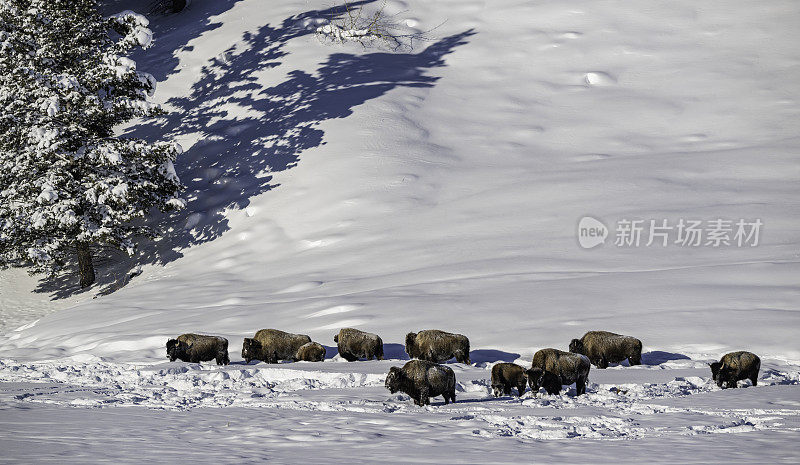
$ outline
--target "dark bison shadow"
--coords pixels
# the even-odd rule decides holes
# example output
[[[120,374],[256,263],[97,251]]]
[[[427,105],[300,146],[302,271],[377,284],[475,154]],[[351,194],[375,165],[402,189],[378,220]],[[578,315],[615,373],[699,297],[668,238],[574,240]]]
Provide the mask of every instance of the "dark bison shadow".
[[[337,355],[338,353],[338,347],[336,346],[329,346],[323,345],[326,351],[325,356],[325,360],[330,359]]]
[[[432,88],[440,78],[430,74],[430,70],[446,66],[445,58],[475,33],[471,30],[439,39],[418,52],[333,53],[320,60],[315,70],[290,69],[283,81],[267,87],[260,81],[264,72],[282,64],[287,42],[316,33],[307,22],[318,19],[335,19],[343,9],[334,8],[308,11],[285,19],[281,24],[267,24],[252,32],[247,32],[239,42],[201,68],[189,93],[168,100],[169,114],[128,128],[122,136],[153,140],[180,140],[198,137],[197,142],[178,157],[174,168],[187,189],[182,195],[188,201],[186,209],[169,214],[155,214],[145,222],[161,233],[157,241],[144,240],[137,243],[139,252],[132,259],[124,256],[97,270],[101,294],[113,292],[125,286],[131,271],[143,264],[165,265],[182,257],[185,249],[217,239],[230,229],[226,212],[247,208],[251,198],[277,188],[272,175],[296,167],[304,152],[325,144],[321,122],[350,116],[356,107],[377,98],[398,87]],[[59,278],[41,280],[36,292],[50,293],[54,299],[68,297],[78,290],[75,272]],[[141,69],[163,67],[168,71],[156,77],[165,77],[176,70],[177,63],[167,59],[167,65],[157,65],[145,54],[140,57]],[[200,25],[188,26],[208,29],[219,26],[200,21]],[[229,9],[234,1],[220,1],[219,9]],[[366,0],[349,4],[355,7],[375,0]],[[229,113],[230,107],[236,107],[238,111]]]
[[[689,360],[690,358],[683,354],[666,352],[664,351],[651,351],[642,354],[642,363],[646,365],[659,365],[666,362],[676,360]],[[624,364],[628,366],[627,359]]]
[[[229,365],[254,365],[256,361],[255,360],[250,362],[249,364],[243,360],[238,360],[240,361],[233,361],[229,362]]]
[[[488,402],[508,400],[511,399],[519,399],[515,396],[503,396],[495,398],[491,393],[487,397],[464,399],[458,399],[458,392],[457,397],[455,404],[479,404]],[[437,405],[444,405],[443,401]]]
[[[390,360],[410,360],[410,357],[406,354],[405,350],[405,346],[402,344],[390,343],[386,344],[386,342],[383,346],[384,350],[384,358]]]
[[[520,358],[520,354],[491,349],[481,349],[477,350],[470,351],[470,360],[474,363],[508,362],[511,363]]]

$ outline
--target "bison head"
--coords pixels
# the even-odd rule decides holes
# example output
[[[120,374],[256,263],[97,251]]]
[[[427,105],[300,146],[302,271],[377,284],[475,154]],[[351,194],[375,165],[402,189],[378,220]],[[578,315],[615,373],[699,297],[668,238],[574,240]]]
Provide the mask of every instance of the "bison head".
[[[391,367],[385,381],[385,387],[393,394],[399,391],[401,387],[401,381],[403,374],[401,368],[397,367]]]
[[[171,362],[173,362],[177,359],[182,359],[186,358],[187,352],[190,346],[186,342],[175,339],[171,339],[166,342],[167,355]]]
[[[504,385],[500,384],[496,385],[492,385],[493,393],[494,397],[500,397],[504,392]]]
[[[418,333],[410,332],[406,335],[405,342],[405,351],[410,357],[415,358],[417,357],[415,346],[415,342],[417,334]]]
[[[242,350],[242,357],[248,364],[252,360],[258,358],[261,351],[262,344],[258,340],[251,338],[244,338]]]
[[[722,388],[726,383],[728,387],[735,387],[737,381],[736,376],[736,371],[734,368],[722,365],[718,370],[716,381],[717,386]]]
[[[574,339],[570,342],[569,347],[569,352],[579,354],[584,354],[584,348],[583,341],[579,339]]]
[[[722,368],[722,363],[720,362],[714,362],[708,365],[710,366],[712,373],[712,377],[713,381],[717,382],[719,378],[720,369]]]
[[[533,368],[524,372],[528,379],[528,383],[531,389],[534,394],[539,390],[543,383],[544,374],[545,372],[540,368]]]

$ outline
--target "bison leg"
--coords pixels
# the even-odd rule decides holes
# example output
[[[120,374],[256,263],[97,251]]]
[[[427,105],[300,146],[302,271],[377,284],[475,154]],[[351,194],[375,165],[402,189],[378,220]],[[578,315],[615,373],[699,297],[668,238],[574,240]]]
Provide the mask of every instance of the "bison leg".
[[[518,397],[522,397],[525,392],[526,383],[523,382],[523,383],[517,386],[518,396]]]
[[[583,379],[578,379],[576,382],[576,389],[577,395],[585,394],[586,391],[585,386],[585,380]]]
[[[757,386],[757,379],[758,375],[756,374],[755,374],[750,377],[750,381],[751,380],[753,386]]]
[[[602,355],[597,366],[601,369],[606,369],[609,365],[607,360],[604,355],[603,357]]]
[[[637,356],[635,356],[631,358],[629,358],[629,363],[631,366],[640,365],[642,364],[641,359],[641,355]]]
[[[511,394],[512,386],[509,384],[505,384],[504,387],[504,394],[508,396],[512,395]]]
[[[429,390],[426,386],[420,392],[419,396],[420,400],[420,406],[429,405],[430,405]]]

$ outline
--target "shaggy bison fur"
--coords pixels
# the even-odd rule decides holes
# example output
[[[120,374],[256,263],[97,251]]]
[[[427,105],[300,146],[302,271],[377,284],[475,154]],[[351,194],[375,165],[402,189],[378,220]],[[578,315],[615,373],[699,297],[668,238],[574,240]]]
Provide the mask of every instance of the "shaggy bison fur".
[[[604,331],[589,331],[580,339],[573,339],[568,347],[570,352],[587,356],[592,363],[599,368],[604,369],[608,367],[609,363],[618,363],[628,358],[630,365],[641,365],[642,342],[638,339],[630,336],[626,336]]]
[[[244,338],[242,353],[243,359],[248,363],[252,360],[261,360],[267,363],[277,363],[281,360],[289,360],[296,361],[298,350],[305,344],[312,342],[308,335],[294,334],[274,329],[262,329],[257,332],[253,338]]]
[[[324,361],[326,352],[325,347],[318,343],[314,342],[310,342],[301,346],[298,350],[295,356],[296,360],[300,361],[319,362]]]
[[[393,394],[399,391],[406,393],[413,398],[416,405],[430,405],[430,397],[442,395],[446,405],[450,401],[455,402],[455,387],[456,381],[454,372],[451,368],[428,361],[422,360],[411,360],[402,367],[391,367],[385,382],[385,386]]]
[[[512,386],[516,388],[519,398],[523,395],[525,391],[527,380],[527,376],[523,367],[513,363],[502,362],[494,365],[491,371],[491,384],[494,396],[498,397],[504,394],[511,395]]]
[[[378,360],[384,360],[383,344],[382,340],[378,335],[366,332],[353,328],[344,328],[333,338],[338,346],[338,351],[342,358],[351,362],[363,358],[370,360],[374,357]]]
[[[588,358],[584,355],[567,352],[551,348],[538,350],[534,355],[531,369],[539,369],[551,373],[559,378],[561,385],[569,385],[576,382],[576,387],[577,395],[584,394],[590,368],[590,363]]]
[[[761,363],[759,357],[751,352],[743,351],[729,353],[724,355],[719,362],[715,362],[710,364],[713,379],[719,387],[736,388],[739,380],[750,379],[753,386],[756,386]]]
[[[169,339],[166,344],[168,358],[172,361],[179,359],[184,362],[197,363],[214,359],[218,365],[226,365],[229,363],[228,348],[228,340],[222,337],[193,334],[183,334],[174,339]]]
[[[454,358],[460,363],[470,364],[469,354],[470,350],[469,340],[465,335],[450,333],[438,330],[424,330],[417,333],[410,332],[406,336],[405,351],[411,357],[438,363]]]
[[[551,395],[560,393],[562,386],[560,378],[552,372],[546,371],[539,368],[533,368],[526,371],[526,375],[531,389],[535,395],[541,387],[544,387],[547,393]]]

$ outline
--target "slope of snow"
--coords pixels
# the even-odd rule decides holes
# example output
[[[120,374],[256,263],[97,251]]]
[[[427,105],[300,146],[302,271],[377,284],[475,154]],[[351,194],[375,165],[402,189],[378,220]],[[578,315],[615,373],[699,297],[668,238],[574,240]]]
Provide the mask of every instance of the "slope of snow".
[[[314,31],[331,17],[330,2],[287,0],[265,8],[259,0],[195,1],[181,14],[150,19],[156,43],[136,60],[138,69],[152,73],[159,85],[154,97],[173,112],[156,122],[124,128],[129,135],[174,139],[186,149],[174,168],[188,188],[188,207],[164,239],[143,249],[135,264],[117,264],[116,272],[141,264],[143,272],[116,292],[91,299],[84,293],[32,325],[34,314],[3,311],[5,330],[29,324],[0,338],[5,424],[14,425],[0,441],[31,432],[26,422],[53,421],[72,415],[65,405],[99,407],[75,413],[76,425],[94,428],[123,419],[157,441],[163,424],[212,431],[239,444],[269,443],[262,456],[288,460],[297,452],[289,445],[324,435],[329,454],[348,449],[349,439],[378,428],[364,462],[385,451],[401,462],[422,459],[416,453],[384,448],[391,437],[408,446],[451,437],[472,461],[505,444],[554,438],[637,438],[629,445],[601,446],[612,456],[636,462],[651,451],[707,450],[701,462],[741,443],[772,446],[764,457],[796,459],[798,330],[800,326],[799,255],[800,56],[795,2],[700,4],[696,2],[551,1],[494,3],[475,0],[387,1],[384,12],[412,32],[426,31],[431,40],[397,52],[320,42]],[[379,376],[394,362],[299,364],[296,383],[280,367],[160,367],[166,339],[187,331],[229,337],[232,361],[238,362],[242,339],[267,326],[306,334],[327,346],[343,325],[380,333],[390,358],[401,358],[405,332],[435,327],[468,335],[478,367],[459,367],[458,378],[469,404],[419,410],[382,388]],[[580,399],[497,401],[488,399],[486,362],[528,360],[539,347],[560,347],[592,328],[639,336],[651,356],[645,367],[593,373],[594,394]],[[613,234],[600,248],[581,249],[575,227],[584,215],[599,219],[611,229],[622,219],[762,220],[758,246],[615,247]],[[704,363],[738,348],[754,351],[780,376],[764,371],[764,388],[720,392],[710,387]],[[590,440],[565,453],[548,445],[540,453],[562,461],[591,457],[597,450]],[[669,393],[668,408],[640,422],[639,402],[651,405],[658,392]],[[609,385],[629,385],[634,401],[620,406],[608,392]],[[347,410],[352,404],[363,410],[346,416],[350,426],[330,426],[337,415],[316,410]],[[741,433],[713,447],[703,434],[724,430]],[[147,415],[114,405],[193,410]],[[247,424],[264,417],[276,422],[274,428],[253,431]],[[26,308],[23,292],[1,290],[16,295],[13,309]],[[228,433],[221,429],[229,417],[240,419]],[[299,407],[285,414],[280,396]],[[27,417],[11,407],[28,406],[37,405]],[[70,438],[74,427],[60,426],[57,433]],[[496,459],[518,459],[528,448]],[[381,3],[366,1],[363,8],[374,12]],[[120,10],[141,2],[119,1]],[[575,415],[559,413],[565,402]],[[746,453],[731,460],[753,461]],[[424,439],[408,431],[429,431]]]

